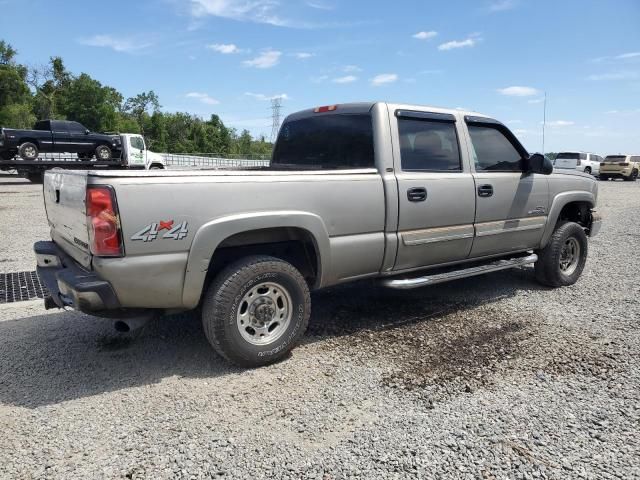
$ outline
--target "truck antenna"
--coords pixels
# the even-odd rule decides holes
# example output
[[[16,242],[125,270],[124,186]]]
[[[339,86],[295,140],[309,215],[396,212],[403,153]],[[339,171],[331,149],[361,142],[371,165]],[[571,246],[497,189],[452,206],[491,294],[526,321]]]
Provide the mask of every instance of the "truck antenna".
[[[542,134],[542,153],[544,156],[545,152],[545,140],[546,118],[547,98],[547,94],[545,90],[544,95],[543,115]]]

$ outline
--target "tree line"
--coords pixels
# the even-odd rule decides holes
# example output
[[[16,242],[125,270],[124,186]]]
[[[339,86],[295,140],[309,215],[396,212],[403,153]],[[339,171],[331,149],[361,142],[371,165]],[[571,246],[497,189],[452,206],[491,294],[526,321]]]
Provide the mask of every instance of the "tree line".
[[[138,133],[143,135],[150,149],[158,152],[179,153],[216,153],[232,155],[270,155],[273,145],[263,137],[256,139],[246,129],[239,133],[236,129],[226,127],[218,115],[211,115],[208,120],[185,112],[168,113],[162,111],[158,96],[151,90],[126,99],[114,88],[103,84],[86,73],[75,75],[67,70],[61,57],[52,57],[45,66],[26,66],[16,62],[17,51],[7,42],[0,40],[0,126],[11,128],[31,128],[36,121],[42,119],[74,120],[79,122],[92,131],[106,132]]]

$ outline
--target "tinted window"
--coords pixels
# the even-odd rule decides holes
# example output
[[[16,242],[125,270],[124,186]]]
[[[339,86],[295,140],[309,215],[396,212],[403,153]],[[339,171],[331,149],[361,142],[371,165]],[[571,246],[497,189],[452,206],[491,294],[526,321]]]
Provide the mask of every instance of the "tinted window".
[[[624,156],[608,156],[605,158],[605,162],[624,162],[626,159],[626,157]]]
[[[587,160],[587,154],[581,153],[580,155],[580,159],[583,160]]]
[[[84,126],[77,122],[68,122],[68,130],[74,133],[84,133],[86,129]]]
[[[143,141],[141,137],[131,137],[130,139],[130,143],[131,147],[142,150],[144,149],[144,145]]]
[[[640,156],[631,156],[630,159],[631,162],[640,162]]]
[[[50,130],[50,125],[49,121],[39,121],[38,123],[37,121],[33,128],[35,130]]]
[[[285,122],[279,134],[271,164],[272,168],[337,169],[367,168],[374,167],[373,129],[370,115],[356,114],[331,114],[317,116]]]
[[[412,119],[398,118],[398,125],[400,138],[401,160],[402,169],[406,171],[461,171],[461,164],[456,131],[454,123]]]
[[[472,143],[472,151],[477,171],[522,171],[522,157],[518,151],[502,132],[495,128],[483,126],[469,125],[468,127]]]
[[[556,159],[575,159],[579,158],[579,154],[578,153],[568,152],[562,152],[557,155]]]

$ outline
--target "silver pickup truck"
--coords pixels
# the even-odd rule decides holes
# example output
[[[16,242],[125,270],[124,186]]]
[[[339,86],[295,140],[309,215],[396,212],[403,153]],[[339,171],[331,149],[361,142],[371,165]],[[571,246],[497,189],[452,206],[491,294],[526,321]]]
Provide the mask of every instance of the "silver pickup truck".
[[[69,307],[94,315],[115,319],[116,328],[126,331],[159,314],[201,308],[205,334],[216,351],[230,361],[243,366],[259,366],[278,360],[294,347],[306,329],[310,313],[310,290],[371,277],[391,288],[408,289],[533,263],[536,279],[554,288],[575,283],[585,266],[589,237],[597,233],[602,222],[596,213],[597,183],[591,176],[575,171],[554,172],[549,160],[539,154],[529,155],[514,135],[499,121],[476,113],[412,105],[384,103],[354,103],[315,108],[290,115],[283,124],[269,166],[228,171],[48,171],[45,177],[44,196],[52,240],[35,243],[38,271],[52,296],[45,299],[46,307]]]

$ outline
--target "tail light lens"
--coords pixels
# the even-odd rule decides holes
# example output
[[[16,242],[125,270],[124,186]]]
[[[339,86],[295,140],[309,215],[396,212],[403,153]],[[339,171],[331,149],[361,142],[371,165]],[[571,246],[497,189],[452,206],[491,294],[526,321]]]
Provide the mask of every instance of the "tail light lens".
[[[86,197],[86,207],[91,251],[93,255],[100,256],[118,257],[123,256],[123,245],[119,218],[113,190],[107,186],[101,186],[99,187],[88,187]]]
[[[629,164],[630,163],[622,162],[617,165],[625,167],[629,166]]]

